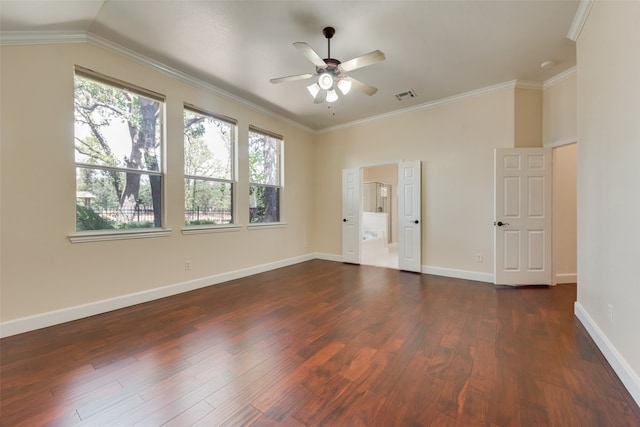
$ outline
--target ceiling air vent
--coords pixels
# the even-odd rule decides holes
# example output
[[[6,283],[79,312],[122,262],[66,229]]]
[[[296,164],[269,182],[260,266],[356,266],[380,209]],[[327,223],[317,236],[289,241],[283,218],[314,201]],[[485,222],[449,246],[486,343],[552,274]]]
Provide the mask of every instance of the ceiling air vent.
[[[415,98],[416,96],[415,92],[412,90],[408,90],[403,92],[402,92],[395,95],[396,98],[400,101],[408,97],[411,98]]]

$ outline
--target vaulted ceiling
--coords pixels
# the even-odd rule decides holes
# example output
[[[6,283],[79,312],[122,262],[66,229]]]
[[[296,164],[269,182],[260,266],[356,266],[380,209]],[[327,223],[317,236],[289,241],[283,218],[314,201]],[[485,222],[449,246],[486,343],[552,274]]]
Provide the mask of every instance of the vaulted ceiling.
[[[46,34],[85,33],[131,50],[210,84],[312,129],[324,129],[425,104],[474,90],[514,80],[539,83],[576,65],[575,44],[566,37],[579,4],[579,0],[445,1],[201,1],[179,0],[168,1],[84,0],[0,0],[0,27],[3,37],[42,32]],[[344,61],[378,49],[386,55],[385,61],[352,71],[348,75],[379,88],[373,97],[354,90],[334,103],[315,104],[306,89],[313,79],[273,84],[269,80],[276,77],[315,72],[315,66],[292,46],[294,42],[307,42],[323,59],[327,53],[327,42],[321,31],[325,26],[333,26],[337,32],[331,41],[331,57]],[[409,90],[417,95],[399,100],[395,95]],[[544,61],[553,61],[553,65],[541,68]]]

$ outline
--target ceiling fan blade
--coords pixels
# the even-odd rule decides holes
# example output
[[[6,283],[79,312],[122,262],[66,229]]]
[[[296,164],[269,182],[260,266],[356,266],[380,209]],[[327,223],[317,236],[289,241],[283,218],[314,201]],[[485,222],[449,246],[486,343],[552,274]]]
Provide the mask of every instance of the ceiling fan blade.
[[[385,60],[385,56],[384,53],[378,50],[376,50],[371,52],[352,59],[341,63],[340,66],[341,69],[346,72],[360,68]]]
[[[377,91],[378,90],[377,88],[350,77],[349,78],[352,84],[352,87],[370,96],[374,95]]]
[[[304,74],[295,75],[283,77],[271,79],[270,82],[276,84],[274,83],[279,83],[293,81],[306,79],[310,78],[314,76],[314,74],[306,73]]]
[[[325,62],[307,43],[301,42],[296,42],[292,44],[306,57],[317,67],[326,67],[327,64]]]
[[[327,93],[327,90],[321,89],[314,99],[314,103],[317,104],[323,103],[325,101]]]

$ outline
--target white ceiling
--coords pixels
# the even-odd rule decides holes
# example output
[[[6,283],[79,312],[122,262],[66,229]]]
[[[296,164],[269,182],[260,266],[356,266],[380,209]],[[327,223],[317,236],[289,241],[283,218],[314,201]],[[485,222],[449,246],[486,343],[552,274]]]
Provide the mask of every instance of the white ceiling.
[[[576,65],[575,43],[566,38],[580,0],[444,1],[299,1],[83,0],[0,0],[0,27],[1,31],[83,31],[128,48],[313,129],[323,129],[416,106],[470,91],[514,80],[539,83]],[[322,33],[324,26],[333,26],[337,31],[331,42],[331,56],[342,61],[379,49],[386,55],[386,61],[353,71],[349,75],[378,88],[378,93],[370,97],[355,90],[331,104],[315,104],[305,88],[309,80],[272,84],[270,78],[314,72],[316,67],[292,46],[293,42],[306,41],[322,58],[326,57],[327,43]],[[418,96],[398,101],[394,95],[412,89]],[[540,64],[548,60],[555,61],[555,66],[542,69]]]

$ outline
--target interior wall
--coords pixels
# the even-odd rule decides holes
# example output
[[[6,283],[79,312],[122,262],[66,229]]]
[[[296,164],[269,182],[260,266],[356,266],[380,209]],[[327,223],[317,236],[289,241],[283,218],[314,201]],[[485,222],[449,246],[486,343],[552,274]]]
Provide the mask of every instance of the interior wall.
[[[1,46],[1,77],[2,151],[0,172],[2,201],[1,214],[2,253],[0,321],[4,322],[80,306],[195,280],[204,281],[214,275],[312,254],[315,200],[310,189],[315,187],[315,154],[313,133],[263,113],[90,44],[81,43],[61,45]],[[73,110],[74,68],[76,64],[147,89],[166,95],[166,162],[165,201],[166,227],[172,230],[169,237],[164,237],[71,244],[67,236],[75,231],[75,186]],[[183,165],[183,106],[185,102],[238,120],[239,183],[236,196],[238,222],[245,226],[248,222],[248,189],[248,128],[250,124],[284,136],[285,187],[282,203],[282,213],[286,226],[274,228],[191,235],[182,235],[184,198]],[[185,271],[184,261],[191,260],[191,271]]]
[[[430,108],[378,119],[347,128],[334,130],[320,134],[317,149],[317,180],[318,219],[315,241],[317,252],[338,257],[341,252],[341,169],[403,161],[422,160],[422,260],[423,270],[435,267],[448,273],[476,272],[493,277],[493,149],[497,147],[513,147],[514,123],[514,89],[506,89],[501,91],[464,99]],[[476,253],[482,254],[483,262],[475,262]]]
[[[539,89],[532,89],[516,87],[514,93],[514,147],[542,147],[542,124],[543,110],[542,112],[543,91]]]
[[[635,399],[640,403],[640,341],[638,333],[640,322],[640,289],[638,277],[638,263],[640,252],[640,168],[638,164],[640,155],[640,2],[613,2],[595,1],[577,42],[578,71],[577,78],[578,106],[578,254],[578,299],[576,310],[586,323]]]
[[[553,148],[553,214],[552,218],[553,240],[552,247],[554,279],[554,283],[576,283],[577,279],[577,211],[576,202],[577,192],[576,185],[577,173],[576,169],[577,151],[577,143]]]
[[[543,118],[542,122],[543,146],[552,146],[576,141],[577,135],[577,73],[574,72],[552,84],[546,85],[543,92]]]

